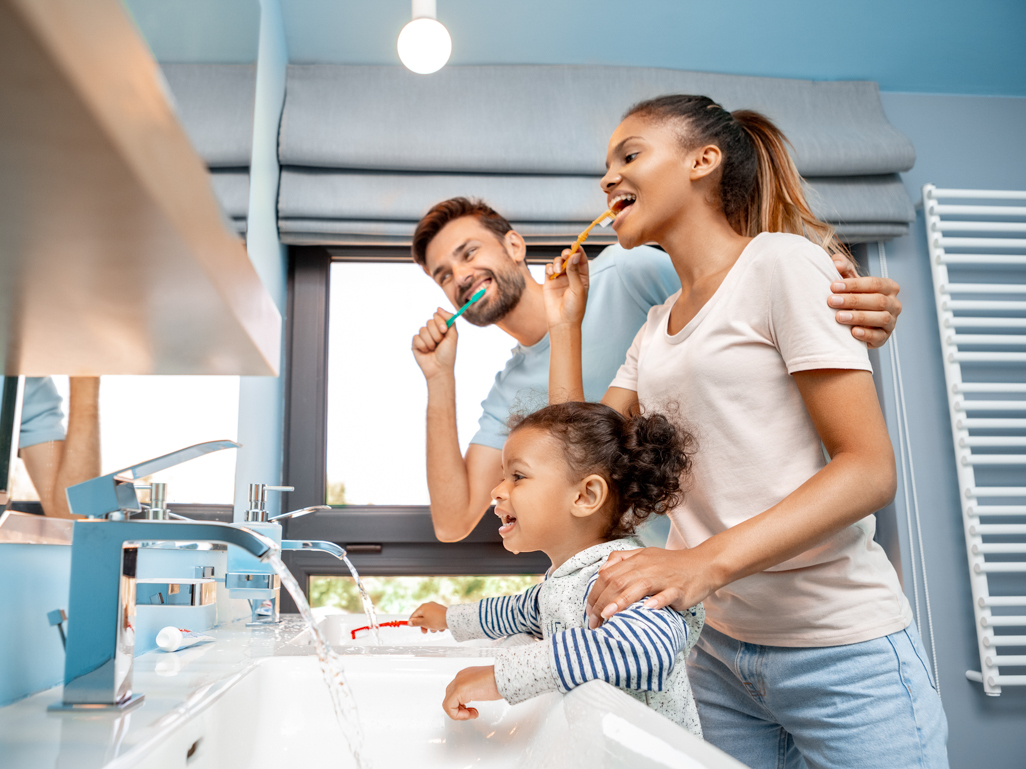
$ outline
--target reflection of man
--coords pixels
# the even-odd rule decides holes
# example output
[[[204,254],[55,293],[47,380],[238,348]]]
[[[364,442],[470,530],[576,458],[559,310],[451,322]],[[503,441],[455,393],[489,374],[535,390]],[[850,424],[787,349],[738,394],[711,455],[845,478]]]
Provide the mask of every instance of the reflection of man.
[[[68,428],[66,434],[63,425],[62,400],[50,378],[30,378],[25,380],[19,441],[19,455],[37,492],[46,516],[72,518],[64,491],[66,487],[100,475],[100,448],[98,410],[99,378],[70,377]]]
[[[465,456],[460,455],[457,433],[454,368],[458,335],[454,326],[447,332],[444,324],[450,313],[440,309],[413,339],[413,352],[428,384],[427,429],[427,477],[435,535],[442,541],[457,541],[469,535],[490,505],[492,489],[501,481],[501,450],[507,434],[505,424],[512,406],[526,397],[542,405],[547,402],[549,350],[542,287],[527,271],[525,241],[502,216],[480,201],[455,198],[435,205],[418,225],[413,242],[413,257],[442,289],[454,307],[460,307],[483,285],[487,294],[467,310],[463,317],[478,326],[497,325],[519,343],[483,404],[483,415]],[[598,401],[611,383],[650,307],[661,304],[681,287],[668,256],[657,248],[641,247],[629,251],[612,245],[591,261],[588,305],[582,329],[582,360],[586,400]],[[841,308],[836,320],[853,326],[853,334],[875,347],[888,339],[900,308],[897,283],[877,278],[856,278],[852,272],[843,289],[830,298],[830,306]]]

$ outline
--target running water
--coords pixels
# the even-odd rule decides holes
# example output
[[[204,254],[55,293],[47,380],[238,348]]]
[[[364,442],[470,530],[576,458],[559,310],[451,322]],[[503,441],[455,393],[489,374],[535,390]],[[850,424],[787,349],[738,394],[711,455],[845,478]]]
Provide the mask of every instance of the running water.
[[[363,758],[363,737],[357,707],[350,687],[345,677],[340,657],[330,646],[318,627],[302,589],[276,553],[267,559],[292,597],[301,615],[309,626],[323,674],[340,728],[354,758],[358,769],[369,769]],[[348,559],[344,559],[356,578],[356,573]],[[371,618],[376,628],[376,620]]]
[[[381,641],[375,607],[366,591],[357,571],[346,555],[342,555],[342,559],[349,569],[354,579],[359,591],[364,610],[367,616],[372,634],[376,645],[381,645]]]

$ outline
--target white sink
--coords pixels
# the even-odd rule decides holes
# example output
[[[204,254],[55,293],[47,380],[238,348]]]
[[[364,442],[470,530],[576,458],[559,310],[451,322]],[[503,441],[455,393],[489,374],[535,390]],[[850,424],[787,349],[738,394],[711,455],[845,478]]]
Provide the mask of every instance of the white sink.
[[[443,714],[441,703],[445,686],[460,668],[489,663],[489,658],[432,658],[390,655],[345,656],[344,667],[359,708],[367,769],[460,768],[474,766],[502,768],[549,767],[696,769],[700,767],[740,769],[742,765],[621,692],[601,682],[590,682],[565,696],[550,694],[512,707],[502,701],[479,703],[480,719],[456,723]],[[171,768],[280,769],[287,766],[347,768],[355,766],[334,716],[330,700],[316,657],[267,657],[207,707],[192,716],[142,756],[135,750],[109,767]]]

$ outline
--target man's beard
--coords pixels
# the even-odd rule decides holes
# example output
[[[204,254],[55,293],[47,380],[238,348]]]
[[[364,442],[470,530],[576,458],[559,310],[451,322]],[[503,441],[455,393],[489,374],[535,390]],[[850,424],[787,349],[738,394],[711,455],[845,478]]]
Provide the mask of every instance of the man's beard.
[[[496,289],[492,298],[479,300],[468,308],[463,315],[465,319],[476,326],[483,327],[491,325],[502,319],[518,304],[526,287],[526,282],[524,276],[519,268],[511,265],[510,269],[497,273],[488,270],[484,271],[491,279]]]

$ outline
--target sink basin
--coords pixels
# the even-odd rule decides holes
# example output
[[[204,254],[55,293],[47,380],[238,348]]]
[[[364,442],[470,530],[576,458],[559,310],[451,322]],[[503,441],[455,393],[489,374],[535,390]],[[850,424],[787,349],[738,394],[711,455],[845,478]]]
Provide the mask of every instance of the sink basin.
[[[395,769],[483,766],[497,769],[591,767],[634,769],[741,769],[743,765],[616,689],[601,682],[591,682],[564,696],[552,693],[512,707],[503,701],[479,703],[480,719],[464,722],[452,722],[440,709],[445,686],[461,668],[490,663],[489,657],[426,657],[393,655],[346,655],[343,665],[360,713],[366,769]],[[135,750],[108,766],[162,769],[166,767],[279,769],[283,766],[329,766],[340,769],[356,766],[342,737],[316,657],[294,656],[266,658],[209,704],[191,716],[141,755]]]

